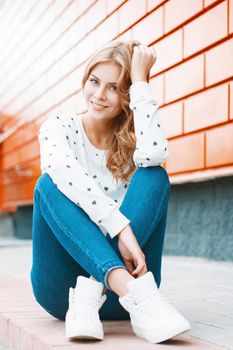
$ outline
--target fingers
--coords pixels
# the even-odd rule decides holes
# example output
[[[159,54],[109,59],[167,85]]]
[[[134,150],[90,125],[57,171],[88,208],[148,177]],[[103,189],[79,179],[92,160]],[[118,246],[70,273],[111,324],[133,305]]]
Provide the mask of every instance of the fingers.
[[[156,58],[157,58],[156,52],[154,47],[149,47],[145,45],[141,44],[137,45],[139,46],[134,46],[134,48],[136,48],[144,53],[151,54]]]
[[[140,273],[139,272],[138,277],[140,277],[144,275],[148,270],[146,266],[145,265],[144,269],[142,269]]]
[[[142,266],[138,268],[132,272],[132,276],[136,278],[142,276],[147,272],[147,268],[144,266]]]
[[[125,264],[128,269],[130,274],[132,275],[134,270],[134,266],[133,266],[132,262],[125,259],[124,260]]]
[[[135,272],[136,270],[132,273],[132,276],[136,278],[139,277],[143,276],[147,271],[148,271],[146,266],[145,266],[137,273]]]
[[[137,266],[135,270],[132,273],[132,274],[134,277],[139,275],[143,275],[147,270],[145,259],[144,253],[143,255],[142,255],[138,258],[136,259],[135,264]]]

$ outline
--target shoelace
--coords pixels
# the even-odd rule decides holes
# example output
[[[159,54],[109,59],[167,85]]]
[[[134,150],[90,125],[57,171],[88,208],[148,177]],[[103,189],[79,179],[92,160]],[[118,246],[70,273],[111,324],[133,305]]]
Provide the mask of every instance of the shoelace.
[[[86,313],[87,307],[90,311],[94,312],[99,309],[102,305],[104,301],[105,300],[101,297],[100,299],[83,297],[81,296],[77,296],[73,294],[70,299],[70,304],[76,309],[80,311],[84,310]]]

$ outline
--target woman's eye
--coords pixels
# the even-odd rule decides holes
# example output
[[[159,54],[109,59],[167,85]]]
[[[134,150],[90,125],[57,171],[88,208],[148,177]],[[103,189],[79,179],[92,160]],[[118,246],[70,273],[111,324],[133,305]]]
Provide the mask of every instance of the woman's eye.
[[[94,79],[90,79],[91,82],[98,82]]]
[[[94,84],[95,85],[99,82],[95,79],[91,78],[90,77],[90,82]],[[109,87],[111,88],[110,89],[114,91],[117,91],[117,87],[113,85]]]

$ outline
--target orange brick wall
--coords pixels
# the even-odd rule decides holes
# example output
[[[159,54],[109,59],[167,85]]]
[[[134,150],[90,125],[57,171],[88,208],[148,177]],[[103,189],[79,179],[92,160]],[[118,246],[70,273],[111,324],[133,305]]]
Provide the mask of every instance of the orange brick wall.
[[[233,174],[233,41],[233,0],[171,0],[167,1],[155,0],[76,0],[70,1],[38,0],[18,1],[0,1],[0,110],[0,129],[2,133],[0,170],[1,187],[0,208],[4,211],[33,202],[33,190],[36,180],[40,174],[39,161],[38,129],[43,120],[56,113],[83,112],[85,108],[80,87],[82,74],[86,61],[90,54],[106,42],[113,39],[136,39],[149,46],[154,46],[157,52],[158,59],[151,71],[151,84],[160,106],[160,113],[163,127],[170,146],[170,155],[164,166],[168,171],[172,183],[187,181],[196,181],[201,179]]]

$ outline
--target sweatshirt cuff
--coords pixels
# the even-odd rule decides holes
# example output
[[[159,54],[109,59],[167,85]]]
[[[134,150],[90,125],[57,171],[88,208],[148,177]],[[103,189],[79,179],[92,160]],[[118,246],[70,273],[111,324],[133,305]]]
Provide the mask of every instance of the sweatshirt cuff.
[[[154,97],[152,93],[151,85],[148,83],[144,81],[136,81],[131,85],[129,90],[131,99],[138,99],[138,97],[141,97],[142,99],[149,96],[154,98]]]
[[[149,105],[152,109],[153,112],[156,105],[158,109],[158,104],[153,93],[152,88],[150,84],[144,81],[135,81],[130,87],[130,91],[129,89],[130,95],[130,100],[129,107],[132,111],[133,110],[137,109],[138,105],[138,104],[145,103],[149,104]],[[143,108],[144,108],[145,111],[145,105]]]
[[[112,213],[102,220],[102,224],[109,234],[111,238],[113,238],[120,233],[120,231],[130,223],[130,220],[127,218],[121,213],[119,209],[115,209]]]

